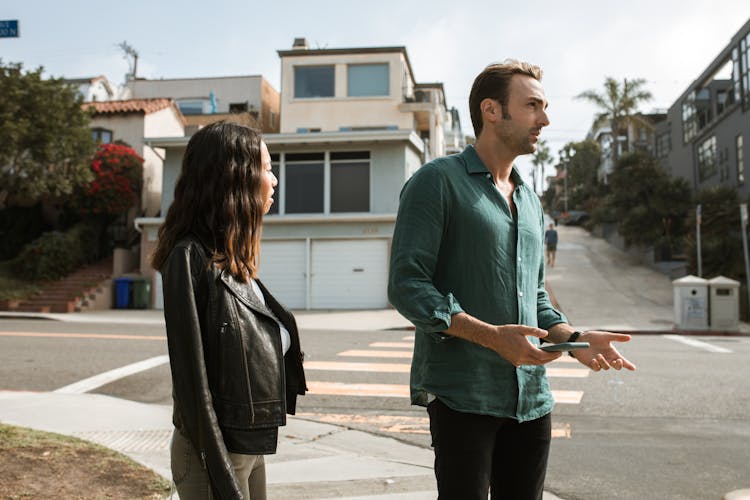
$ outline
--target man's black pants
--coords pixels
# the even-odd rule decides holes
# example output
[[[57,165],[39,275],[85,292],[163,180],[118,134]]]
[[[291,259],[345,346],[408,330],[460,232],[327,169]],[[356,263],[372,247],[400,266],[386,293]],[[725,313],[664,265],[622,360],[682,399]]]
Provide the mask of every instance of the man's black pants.
[[[435,455],[435,472],[440,500],[486,500],[491,488],[491,500],[542,500],[543,490],[551,438],[551,414],[547,415],[536,420],[520,423],[514,419],[494,417],[455,411],[436,399],[427,408],[430,419],[430,428]]]

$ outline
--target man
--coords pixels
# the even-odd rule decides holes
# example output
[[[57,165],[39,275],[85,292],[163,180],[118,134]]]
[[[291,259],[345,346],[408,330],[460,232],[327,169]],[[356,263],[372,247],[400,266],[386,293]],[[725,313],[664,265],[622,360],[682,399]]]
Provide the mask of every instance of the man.
[[[411,374],[411,403],[427,407],[435,456],[435,471],[440,499],[485,500],[491,487],[493,499],[541,499],[551,436],[552,398],[544,366],[561,355],[539,350],[540,338],[553,344],[571,340],[590,342],[590,349],[575,351],[575,358],[595,371],[636,367],[620,355],[610,342],[630,340],[630,336],[599,331],[575,332],[562,314],[553,308],[544,289],[543,212],[538,198],[512,165],[518,155],[534,153],[542,128],[549,124],[539,68],[526,63],[511,61],[489,66],[475,79],[470,96],[470,110],[477,140],[460,154],[437,159],[421,167],[403,188],[392,245],[389,297],[392,304],[417,327]]]
[[[558,244],[558,234],[554,227],[554,224],[551,223],[548,230],[544,233],[544,241],[546,245],[546,262],[547,266],[554,267],[555,261],[557,242]]]

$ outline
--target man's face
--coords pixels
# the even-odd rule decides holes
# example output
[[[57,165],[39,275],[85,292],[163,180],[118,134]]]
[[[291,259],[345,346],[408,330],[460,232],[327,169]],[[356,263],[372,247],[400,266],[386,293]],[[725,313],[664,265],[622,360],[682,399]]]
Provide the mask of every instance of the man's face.
[[[543,87],[539,81],[526,75],[513,75],[510,82],[507,109],[503,110],[502,117],[496,124],[495,128],[499,138],[509,149],[518,155],[529,154],[536,151],[541,129],[550,124],[546,112],[547,102]]]

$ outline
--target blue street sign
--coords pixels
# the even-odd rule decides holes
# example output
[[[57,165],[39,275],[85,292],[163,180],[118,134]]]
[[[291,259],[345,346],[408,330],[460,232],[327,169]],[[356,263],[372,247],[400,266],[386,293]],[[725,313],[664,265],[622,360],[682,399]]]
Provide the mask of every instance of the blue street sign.
[[[0,20],[0,38],[15,38],[19,37],[18,20]]]

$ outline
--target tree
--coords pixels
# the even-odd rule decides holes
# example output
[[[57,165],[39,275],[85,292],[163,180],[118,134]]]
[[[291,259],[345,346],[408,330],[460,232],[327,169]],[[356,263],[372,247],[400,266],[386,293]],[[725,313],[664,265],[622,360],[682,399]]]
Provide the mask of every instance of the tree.
[[[646,82],[645,79],[623,79],[622,83],[608,76],[604,83],[604,91],[600,93],[595,90],[587,90],[579,94],[576,98],[586,100],[596,105],[600,110],[594,121],[593,128],[599,128],[609,124],[612,131],[612,155],[613,163],[617,163],[619,155],[617,144],[617,140],[627,128],[631,116],[640,104],[651,99],[652,95],[649,91],[642,89]]]
[[[744,282],[744,260],[739,205],[740,201],[736,189],[728,186],[719,186],[699,191],[696,195],[695,204],[701,204],[702,209],[701,220],[701,239],[702,271],[703,277],[712,277],[722,275]],[[692,273],[697,275],[697,259],[695,225],[695,211],[694,209],[688,222],[689,233],[687,237],[687,246],[686,251]]]
[[[686,234],[686,219],[692,202],[690,187],[685,179],[673,179],[660,168],[656,159],[646,152],[636,152],[622,156],[610,177],[611,194],[608,198],[608,204],[613,210],[618,221],[618,229],[628,245],[658,246],[663,249],[664,254],[669,254],[673,245]]]
[[[81,97],[60,79],[42,79],[42,67],[32,71],[24,71],[21,63],[4,64],[0,59],[0,155],[0,208],[13,205],[14,201],[32,202],[70,194],[74,187],[91,179],[90,159],[95,147],[89,127],[89,116],[81,107]]]
[[[544,181],[544,169],[545,165],[552,162],[552,160],[549,147],[547,145],[545,140],[540,140],[537,145],[537,149],[532,159],[532,162],[535,168],[533,173],[534,187],[534,192],[537,193],[543,189]]]

